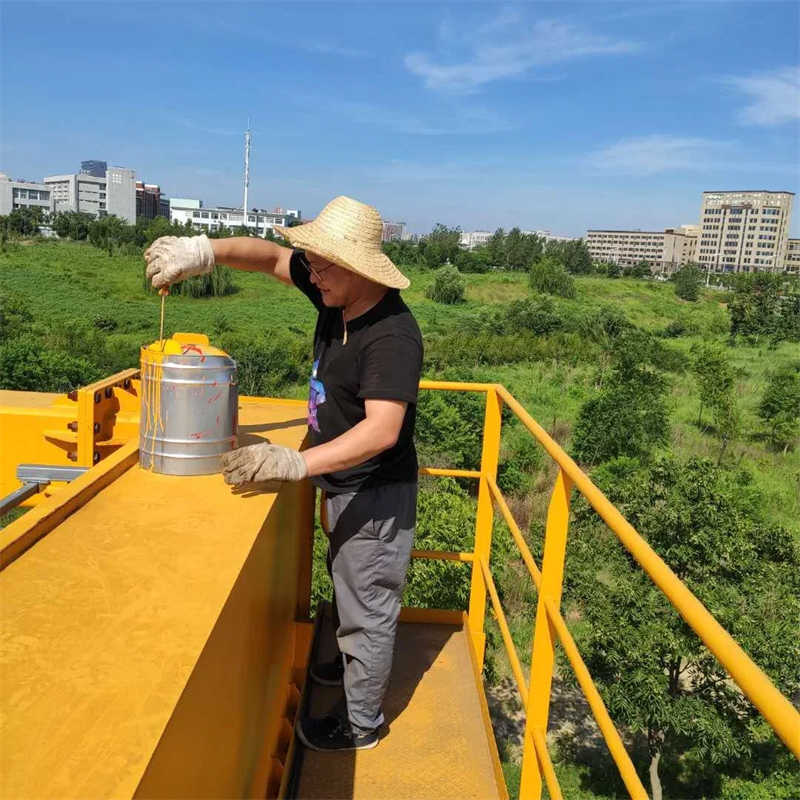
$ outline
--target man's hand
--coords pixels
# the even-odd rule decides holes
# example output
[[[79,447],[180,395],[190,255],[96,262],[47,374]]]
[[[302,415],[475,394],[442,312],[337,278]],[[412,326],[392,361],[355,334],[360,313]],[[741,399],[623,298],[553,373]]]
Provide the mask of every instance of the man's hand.
[[[273,481],[298,481],[304,479],[308,473],[305,460],[300,452],[296,450],[264,442],[236,449],[222,456],[223,475],[226,483],[236,486],[254,482]]]
[[[215,265],[215,256],[208,238],[204,235],[189,237],[181,237],[167,236],[159,238],[145,251],[144,256],[147,264],[146,277],[151,280],[153,288],[162,288],[192,276],[210,273]]]

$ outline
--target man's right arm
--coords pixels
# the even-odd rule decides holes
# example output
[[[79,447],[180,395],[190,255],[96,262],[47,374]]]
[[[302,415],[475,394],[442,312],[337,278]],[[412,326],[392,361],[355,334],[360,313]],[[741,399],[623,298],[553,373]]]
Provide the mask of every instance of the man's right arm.
[[[290,273],[290,263],[292,250],[267,240],[245,236],[209,240],[214,253],[215,261],[240,270],[262,272],[271,275],[287,285],[294,285]]]

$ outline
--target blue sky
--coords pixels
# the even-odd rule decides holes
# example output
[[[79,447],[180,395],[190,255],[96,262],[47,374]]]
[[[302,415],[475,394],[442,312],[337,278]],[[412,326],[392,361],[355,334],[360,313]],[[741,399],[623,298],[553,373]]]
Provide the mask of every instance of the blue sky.
[[[202,198],[206,204],[241,204],[243,129],[253,115],[250,205],[298,207],[309,217],[336,194],[348,194],[377,206],[385,218],[406,220],[412,231],[426,232],[436,221],[470,230],[518,226],[580,236],[588,227],[662,228],[696,221],[703,189],[800,189],[800,5],[796,2],[574,3],[402,3],[62,2],[1,2],[0,172],[31,179],[77,170],[82,159],[96,158],[131,168],[171,196]],[[791,228],[800,235],[800,196]]]

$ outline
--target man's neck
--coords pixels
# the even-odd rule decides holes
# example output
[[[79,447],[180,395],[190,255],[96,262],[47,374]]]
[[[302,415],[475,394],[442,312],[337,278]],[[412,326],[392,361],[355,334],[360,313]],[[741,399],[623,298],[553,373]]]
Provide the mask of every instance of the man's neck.
[[[384,286],[375,285],[373,289],[371,286],[368,290],[361,294],[354,300],[343,307],[343,317],[346,322],[362,315],[379,303],[388,292],[388,288]]]

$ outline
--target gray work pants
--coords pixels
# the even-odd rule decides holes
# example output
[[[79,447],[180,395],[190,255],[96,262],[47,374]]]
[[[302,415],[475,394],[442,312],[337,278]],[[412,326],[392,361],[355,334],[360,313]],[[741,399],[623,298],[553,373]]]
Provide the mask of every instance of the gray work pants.
[[[339,648],[345,659],[344,687],[349,721],[356,732],[374,729],[383,724],[382,702],[389,683],[397,623],[414,534],[416,515],[417,483],[383,485],[325,497],[325,510],[329,535],[328,568],[334,584],[334,621],[338,618],[336,636]]]

